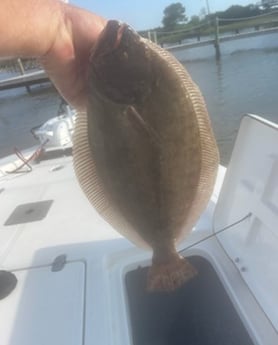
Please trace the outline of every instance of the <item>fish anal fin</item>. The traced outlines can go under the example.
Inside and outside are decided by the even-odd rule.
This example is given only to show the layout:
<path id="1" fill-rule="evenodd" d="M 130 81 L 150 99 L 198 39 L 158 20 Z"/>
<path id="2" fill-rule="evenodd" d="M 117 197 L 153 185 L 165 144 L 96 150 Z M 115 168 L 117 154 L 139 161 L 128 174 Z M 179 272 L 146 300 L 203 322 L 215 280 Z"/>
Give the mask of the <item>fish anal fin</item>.
<path id="1" fill-rule="evenodd" d="M 160 262 L 153 262 L 153 263 L 149 270 L 147 280 L 147 290 L 151 292 L 160 291 L 170 292 L 175 290 L 193 278 L 197 275 L 197 271 L 186 258 L 179 256 L 177 253 L 175 257 L 174 255 L 168 262 L 158 263 Z"/>

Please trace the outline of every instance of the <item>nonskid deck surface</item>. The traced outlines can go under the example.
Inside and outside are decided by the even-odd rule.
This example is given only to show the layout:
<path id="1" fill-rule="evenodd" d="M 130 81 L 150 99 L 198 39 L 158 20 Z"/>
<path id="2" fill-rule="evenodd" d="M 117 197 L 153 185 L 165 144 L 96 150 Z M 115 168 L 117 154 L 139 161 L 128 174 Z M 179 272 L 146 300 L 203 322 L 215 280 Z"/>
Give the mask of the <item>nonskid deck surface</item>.
<path id="1" fill-rule="evenodd" d="M 54 157 L 56 158 L 44 160 L 37 164 L 32 164 L 33 170 L 28 173 L 6 174 L 0 177 L 0 200 L 1 204 L 0 221 L 0 264 L 7 269 L 42 265 L 49 261 L 53 260 L 53 254 L 48 258 L 34 260 L 34 254 L 43 248 L 87 242 L 109 238 L 119 238 L 120 236 L 98 216 L 81 191 L 74 175 L 71 156 Z M 96 230 L 101 226 L 101 232 Z"/>

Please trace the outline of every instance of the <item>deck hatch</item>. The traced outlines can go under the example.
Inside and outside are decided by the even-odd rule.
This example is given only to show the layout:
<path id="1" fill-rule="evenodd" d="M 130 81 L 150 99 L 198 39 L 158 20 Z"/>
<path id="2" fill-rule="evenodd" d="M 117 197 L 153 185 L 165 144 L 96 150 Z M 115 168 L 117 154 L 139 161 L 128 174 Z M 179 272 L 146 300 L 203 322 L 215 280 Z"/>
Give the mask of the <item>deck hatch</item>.
<path id="1" fill-rule="evenodd" d="M 17 206 L 11 214 L 4 224 L 5 226 L 22 224 L 36 221 L 40 221 L 46 217 L 53 202 L 53 200 L 44 200 L 46 201 L 41 201 L 32 203 L 28 203 L 20 205 Z"/>
<path id="2" fill-rule="evenodd" d="M 254 345 L 239 316 L 221 282 L 211 264 L 204 258 L 197 256 L 187 258 L 197 269 L 199 273 L 196 277 L 176 291 L 172 292 L 156 292 L 150 293 L 146 291 L 147 272 L 148 268 L 146 267 L 131 271 L 126 274 L 126 284 L 133 340 L 133 345 L 145 345 L 150 344 L 163 345 L 167 344 L 176 345 L 188 344 L 209 345 Z"/>
<path id="3" fill-rule="evenodd" d="M 40 267 L 34 267 L 27 269 L 17 270 L 13 272 L 17 279 L 17 285 L 9 296 L 1 300 L 0 315 L 0 323 L 1 327 L 0 336 L 0 345 L 80 345 L 84 344 L 84 312 L 85 282 L 86 270 L 84 262 L 78 261 L 66 263 L 63 270 L 53 273 L 50 266 Z"/>

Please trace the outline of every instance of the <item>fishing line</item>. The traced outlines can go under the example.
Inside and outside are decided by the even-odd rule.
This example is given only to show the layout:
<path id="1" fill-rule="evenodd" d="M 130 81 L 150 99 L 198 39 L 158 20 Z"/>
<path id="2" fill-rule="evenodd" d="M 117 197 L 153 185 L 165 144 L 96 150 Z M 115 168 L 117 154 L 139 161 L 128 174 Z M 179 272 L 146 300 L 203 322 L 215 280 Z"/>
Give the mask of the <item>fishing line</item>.
<path id="1" fill-rule="evenodd" d="M 196 242 L 195 242 L 189 246 L 178 251 L 179 254 L 185 250 L 189 249 L 213 237 L 243 222 L 247 219 L 251 217 L 252 213 L 250 211 L 248 214 L 236 221 L 215 232 L 213 234 L 209 235 L 202 239 Z"/>

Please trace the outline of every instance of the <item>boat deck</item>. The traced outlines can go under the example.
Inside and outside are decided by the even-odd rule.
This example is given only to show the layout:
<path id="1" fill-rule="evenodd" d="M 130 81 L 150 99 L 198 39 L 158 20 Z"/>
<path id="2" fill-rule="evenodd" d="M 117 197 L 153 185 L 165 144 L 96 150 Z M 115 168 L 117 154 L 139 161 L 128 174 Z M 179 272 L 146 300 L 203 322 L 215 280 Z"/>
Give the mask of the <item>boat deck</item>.
<path id="1" fill-rule="evenodd" d="M 12 170 L 15 165 L 6 163 L 14 158 L 2 160 L 0 180 L 0 269 L 12 272 L 18 280 L 15 290 L 7 297 L 0 301 L 1 305 L 0 323 L 5 325 L 5 332 L 0 332 L 0 345 L 38 344 L 43 334 L 46 344 L 91 344 L 93 339 L 99 339 L 96 343 L 111 344 L 130 344 L 131 339 L 124 283 L 124 272 L 131 267 L 150 264 L 151 254 L 150 250 L 140 249 L 122 237 L 96 213 L 82 192 L 75 177 L 72 164 L 72 156 L 62 156 L 51 159 L 43 160 L 38 164 L 32 164 L 32 172 L 11 174 L 4 172 Z M 211 234 L 212 215 L 220 186 L 219 183 L 206 213 L 203 216 L 187 242 L 187 246 Z M 110 330 L 114 323 L 118 325 L 116 334 Z M 220 173 L 222 182 L 225 169 L 221 168 Z M 180 248 L 184 248 L 184 244 L 180 244 Z M 73 329 L 72 334 L 67 331 Z"/>
<path id="2" fill-rule="evenodd" d="M 10 270 L 19 267 L 25 267 L 43 265 L 52 261 L 55 256 L 60 254 L 62 249 L 57 247 L 85 242 L 102 241 L 117 239 L 125 248 L 133 248 L 132 244 L 123 238 L 97 214 L 84 195 L 79 186 L 73 170 L 72 157 L 61 156 L 57 158 L 45 160 L 33 166 L 32 172 L 28 173 L 5 174 L 5 171 L 12 170 L 13 166 L 7 164 L 1 169 L 0 186 L 1 209 L 0 220 L 1 227 L 0 234 L 0 258 L 1 266 Z M 40 247 L 40 252 L 46 252 L 43 248 L 55 247 L 45 254 L 34 257 Z M 72 260 L 76 259 L 75 255 L 69 256 Z M 217 189 L 213 198 L 216 200 L 217 194 Z M 208 234 L 204 229 L 203 237 Z M 224 168 L 219 171 L 223 175 Z M 205 223 L 211 223 L 206 219 Z M 198 238 L 201 236 L 198 231 Z"/>
<path id="3" fill-rule="evenodd" d="M 46 159 L 32 165 L 32 171 L 13 174 L 7 173 L 15 168 L 20 162 L 10 163 L 16 157 L 8 157 L 0 161 L 0 270 L 10 271 L 17 280 L 17 285 L 11 293 L 0 301 L 0 322 L 1 326 L 0 345 L 65 345 L 89 345 L 93 344 L 122 345 L 134 344 L 128 297 L 133 292 L 127 290 L 126 280 L 129 273 L 151 265 L 151 251 L 138 248 L 120 235 L 96 213 L 82 192 L 74 174 L 71 156 L 65 156 L 61 150 L 61 156 L 48 154 Z M 267 315 L 275 314 L 275 310 L 265 304 L 269 299 L 258 301 L 248 285 L 250 283 L 239 266 L 227 253 L 215 231 L 220 230 L 225 220 L 220 220 L 221 227 L 214 229 L 213 217 L 226 169 L 220 166 L 217 181 L 211 200 L 190 235 L 177 246 L 182 255 L 204 258 L 214 270 L 227 294 L 252 342 L 257 345 L 276 345 L 278 341 L 277 329 Z M 243 237 L 243 248 L 247 251 L 250 247 Z M 263 234 L 267 231 L 263 228 L 253 230 Z M 273 291 L 271 297 L 274 302 L 278 292 Z M 278 196 L 270 194 L 274 205 Z M 250 274 L 257 274 L 252 265 L 250 270 Z M 269 272 L 275 267 L 275 263 L 269 267 Z M 246 132 L 242 132 L 242 138 L 246 138 Z M 244 186 L 250 187 L 244 179 Z M 274 148 L 271 141 L 268 147 Z M 230 212 L 230 205 L 225 210 Z M 264 247 L 264 254 L 269 250 Z"/>

